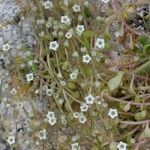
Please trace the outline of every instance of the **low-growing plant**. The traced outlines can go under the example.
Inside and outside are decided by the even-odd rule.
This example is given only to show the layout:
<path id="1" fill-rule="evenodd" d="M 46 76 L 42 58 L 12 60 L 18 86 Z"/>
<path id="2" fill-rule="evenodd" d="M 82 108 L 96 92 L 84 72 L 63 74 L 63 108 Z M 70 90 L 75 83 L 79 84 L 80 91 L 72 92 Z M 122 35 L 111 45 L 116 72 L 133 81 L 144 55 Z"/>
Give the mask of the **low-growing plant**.
<path id="1" fill-rule="evenodd" d="M 30 85 L 25 89 L 27 95 L 34 97 L 38 97 L 46 104 L 41 113 L 35 112 L 31 126 L 32 130 L 40 130 L 39 139 L 49 146 L 49 143 L 54 137 L 52 133 L 61 131 L 65 133 L 67 137 L 63 137 L 64 141 L 60 143 L 56 141 L 57 149 L 62 150 L 75 150 L 79 149 L 92 150 L 118 150 L 134 149 L 139 150 L 149 148 L 150 136 L 150 77 L 150 39 L 147 33 L 142 33 L 132 28 L 128 25 L 127 21 L 131 16 L 131 12 L 139 3 L 130 4 L 111 0 L 102 0 L 96 5 L 84 0 L 66 0 L 44 1 L 34 0 L 33 5 L 35 8 L 28 12 L 33 26 L 33 30 L 35 30 L 35 37 L 37 42 L 32 53 L 22 60 L 24 64 L 29 64 L 24 67 L 18 67 L 19 73 L 24 83 Z M 38 119 L 40 120 L 39 126 L 35 124 Z M 52 149 L 47 146 L 44 147 L 48 150 Z M 73 132 L 70 135 L 69 129 Z"/>

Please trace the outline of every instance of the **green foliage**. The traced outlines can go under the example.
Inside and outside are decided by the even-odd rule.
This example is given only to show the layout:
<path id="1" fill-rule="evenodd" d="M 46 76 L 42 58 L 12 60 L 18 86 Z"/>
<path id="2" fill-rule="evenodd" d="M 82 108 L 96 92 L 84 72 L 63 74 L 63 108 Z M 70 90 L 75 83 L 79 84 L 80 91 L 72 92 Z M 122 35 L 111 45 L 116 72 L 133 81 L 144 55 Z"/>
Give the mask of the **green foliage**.
<path id="1" fill-rule="evenodd" d="M 108 81 L 108 87 L 110 91 L 114 91 L 115 90 L 120 86 L 124 72 L 118 72 L 117 75 Z"/>

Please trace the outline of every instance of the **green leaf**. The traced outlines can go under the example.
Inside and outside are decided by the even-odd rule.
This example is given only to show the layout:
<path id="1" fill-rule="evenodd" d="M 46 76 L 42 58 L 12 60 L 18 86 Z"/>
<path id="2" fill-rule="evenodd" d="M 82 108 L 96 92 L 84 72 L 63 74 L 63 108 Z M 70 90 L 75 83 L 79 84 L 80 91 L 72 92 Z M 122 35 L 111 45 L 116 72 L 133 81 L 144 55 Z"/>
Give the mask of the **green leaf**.
<path id="1" fill-rule="evenodd" d="M 127 112 L 130 110 L 130 103 L 126 104 L 124 107 L 124 111 Z"/>
<path id="2" fill-rule="evenodd" d="M 150 138 L 150 131 L 149 124 L 146 124 L 146 126 L 140 137 L 143 138 Z"/>
<path id="3" fill-rule="evenodd" d="M 146 27 L 149 31 L 150 29 L 150 19 L 146 20 Z"/>
<path id="4" fill-rule="evenodd" d="M 148 56 L 150 55 L 150 44 L 148 44 L 144 46 L 143 50 L 145 55 Z"/>
<path id="5" fill-rule="evenodd" d="M 142 65 L 135 70 L 134 73 L 150 73 L 150 61 L 148 61 Z"/>
<path id="6" fill-rule="evenodd" d="M 94 32 L 90 30 L 88 30 L 84 32 L 83 35 L 83 41 L 86 48 L 90 48 L 90 41 L 91 37 L 93 37 L 94 36 Z"/>
<path id="7" fill-rule="evenodd" d="M 144 111 L 136 113 L 135 115 L 135 119 L 139 121 L 145 119 L 146 115 L 146 111 L 144 109 Z"/>
<path id="8" fill-rule="evenodd" d="M 113 77 L 115 78 L 110 79 L 108 83 L 108 87 L 110 91 L 113 91 L 119 87 L 121 83 L 124 72 L 120 71 L 121 72 L 118 72 L 117 76 Z"/>
<path id="9" fill-rule="evenodd" d="M 76 89 L 76 84 L 73 82 L 68 82 L 67 85 L 68 88 L 74 90 L 72 89 Z"/>
<path id="10" fill-rule="evenodd" d="M 110 147 L 110 150 L 117 150 L 117 144 L 114 142 L 112 142 L 109 147 Z"/>
<path id="11" fill-rule="evenodd" d="M 143 35 L 142 34 L 139 38 L 140 43 L 144 46 L 148 44 L 149 44 L 149 37 Z"/>
<path id="12" fill-rule="evenodd" d="M 70 71 L 69 64 L 69 62 L 64 62 L 62 66 L 62 69 L 68 72 Z"/>
<path id="13" fill-rule="evenodd" d="M 136 94 L 135 90 L 134 89 L 134 84 L 133 86 L 134 82 L 134 76 L 133 76 L 130 83 L 129 90 L 128 90 L 131 95 L 135 96 Z"/>
<path id="14" fill-rule="evenodd" d="M 92 17 L 92 14 L 90 12 L 88 7 L 84 6 L 84 15 L 88 18 Z"/>

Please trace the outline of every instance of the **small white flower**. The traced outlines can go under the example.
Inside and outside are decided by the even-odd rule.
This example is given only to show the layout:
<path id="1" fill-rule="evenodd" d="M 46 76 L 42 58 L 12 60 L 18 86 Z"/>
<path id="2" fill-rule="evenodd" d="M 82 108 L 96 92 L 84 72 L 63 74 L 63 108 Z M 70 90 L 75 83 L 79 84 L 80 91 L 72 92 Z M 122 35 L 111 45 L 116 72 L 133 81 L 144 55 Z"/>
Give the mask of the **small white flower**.
<path id="1" fill-rule="evenodd" d="M 61 86 L 66 86 L 66 81 L 61 80 L 60 83 Z"/>
<path id="2" fill-rule="evenodd" d="M 84 25 L 77 25 L 76 30 L 77 33 L 80 37 L 82 34 L 85 30 Z"/>
<path id="3" fill-rule="evenodd" d="M 42 5 L 46 8 L 44 9 L 48 9 L 51 10 L 53 7 L 54 6 L 52 2 L 48 0 L 42 3 Z"/>
<path id="4" fill-rule="evenodd" d="M 90 94 L 89 95 L 85 97 L 85 100 L 87 104 L 93 104 L 95 99 L 95 97 Z"/>
<path id="5" fill-rule="evenodd" d="M 48 111 L 48 112 L 46 116 L 48 119 L 55 118 L 55 113 L 51 111 Z"/>
<path id="6" fill-rule="evenodd" d="M 69 39 L 72 37 L 72 32 L 70 31 L 68 31 L 65 35 L 66 38 Z"/>
<path id="7" fill-rule="evenodd" d="M 82 112 L 86 112 L 88 109 L 88 105 L 85 103 L 81 103 L 80 108 L 80 109 Z"/>
<path id="8" fill-rule="evenodd" d="M 13 95 L 16 95 L 17 94 L 17 90 L 14 88 L 9 92 Z"/>
<path id="9" fill-rule="evenodd" d="M 67 16 L 61 16 L 61 23 L 63 23 L 67 25 L 70 25 L 71 23 L 71 19 Z"/>
<path id="10" fill-rule="evenodd" d="M 107 3 L 111 0 L 101 0 L 102 2 L 106 4 Z"/>
<path id="11" fill-rule="evenodd" d="M 32 81 L 34 77 L 33 74 L 34 73 L 28 73 L 30 74 L 26 74 L 26 76 L 27 82 L 28 82 Z"/>
<path id="12" fill-rule="evenodd" d="M 39 131 L 39 135 L 38 136 L 40 140 L 46 140 L 46 129 L 42 129 L 44 130 Z"/>
<path id="13" fill-rule="evenodd" d="M 79 118 L 79 112 L 74 112 L 73 115 L 74 118 Z"/>
<path id="14" fill-rule="evenodd" d="M 72 150 L 80 150 L 79 142 L 78 144 L 77 142 L 72 144 L 71 145 Z"/>
<path id="15" fill-rule="evenodd" d="M 86 52 L 87 51 L 86 47 L 81 47 L 80 50 L 82 52 Z"/>
<path id="16" fill-rule="evenodd" d="M 123 141 L 119 142 L 119 144 L 117 146 L 118 150 L 127 150 L 127 144 L 122 142 Z"/>
<path id="17" fill-rule="evenodd" d="M 70 79 L 73 80 L 75 80 L 77 77 L 78 73 L 74 71 L 70 74 Z"/>
<path id="18" fill-rule="evenodd" d="M 117 109 L 109 109 L 108 116 L 112 118 L 113 119 L 118 116 L 118 114 Z"/>
<path id="19" fill-rule="evenodd" d="M 56 122 L 56 118 L 54 117 L 49 119 L 48 118 L 48 122 L 52 125 L 54 125 Z"/>
<path id="20" fill-rule="evenodd" d="M 83 62 L 88 64 L 91 60 L 91 58 L 89 54 L 85 54 L 85 56 L 84 54 L 82 58 L 84 59 L 82 60 Z"/>
<path id="21" fill-rule="evenodd" d="M 53 90 L 51 89 L 47 89 L 46 92 L 47 97 L 48 96 L 52 96 L 53 94 Z"/>
<path id="22" fill-rule="evenodd" d="M 52 49 L 53 51 L 57 51 L 57 50 L 59 47 L 59 45 L 57 41 L 52 41 L 54 42 L 50 42 L 49 45 L 49 49 Z"/>
<path id="23" fill-rule="evenodd" d="M 15 143 L 15 137 L 13 136 L 9 136 L 7 140 L 7 142 L 11 145 Z"/>
<path id="24" fill-rule="evenodd" d="M 65 125 L 67 124 L 67 120 L 65 115 L 61 115 L 60 118 L 61 118 L 61 122 L 64 126 Z"/>
<path id="25" fill-rule="evenodd" d="M 80 5 L 74 4 L 72 8 L 74 12 L 80 12 L 81 10 Z"/>
<path id="26" fill-rule="evenodd" d="M 5 44 L 2 46 L 2 50 L 6 52 L 10 50 L 11 46 L 7 43 L 8 44 Z"/>
<path id="27" fill-rule="evenodd" d="M 105 47 L 105 43 L 104 39 L 100 38 L 98 38 L 95 43 L 95 47 L 99 49 L 101 49 Z"/>
<path id="28" fill-rule="evenodd" d="M 82 114 L 83 115 L 79 115 L 79 122 L 83 124 L 87 121 L 86 117 Z"/>

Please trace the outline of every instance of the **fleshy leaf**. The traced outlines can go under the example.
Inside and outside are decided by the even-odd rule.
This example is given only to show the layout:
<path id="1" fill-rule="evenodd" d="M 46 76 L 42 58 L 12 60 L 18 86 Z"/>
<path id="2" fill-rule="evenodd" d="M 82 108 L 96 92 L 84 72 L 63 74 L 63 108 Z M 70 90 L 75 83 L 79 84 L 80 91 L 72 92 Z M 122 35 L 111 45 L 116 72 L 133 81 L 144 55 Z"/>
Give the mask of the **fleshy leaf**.
<path id="1" fill-rule="evenodd" d="M 121 72 L 118 72 L 117 76 L 113 77 L 115 78 L 110 79 L 108 83 L 108 87 L 110 91 L 113 91 L 119 87 L 121 83 L 124 72 L 120 71 Z"/>

